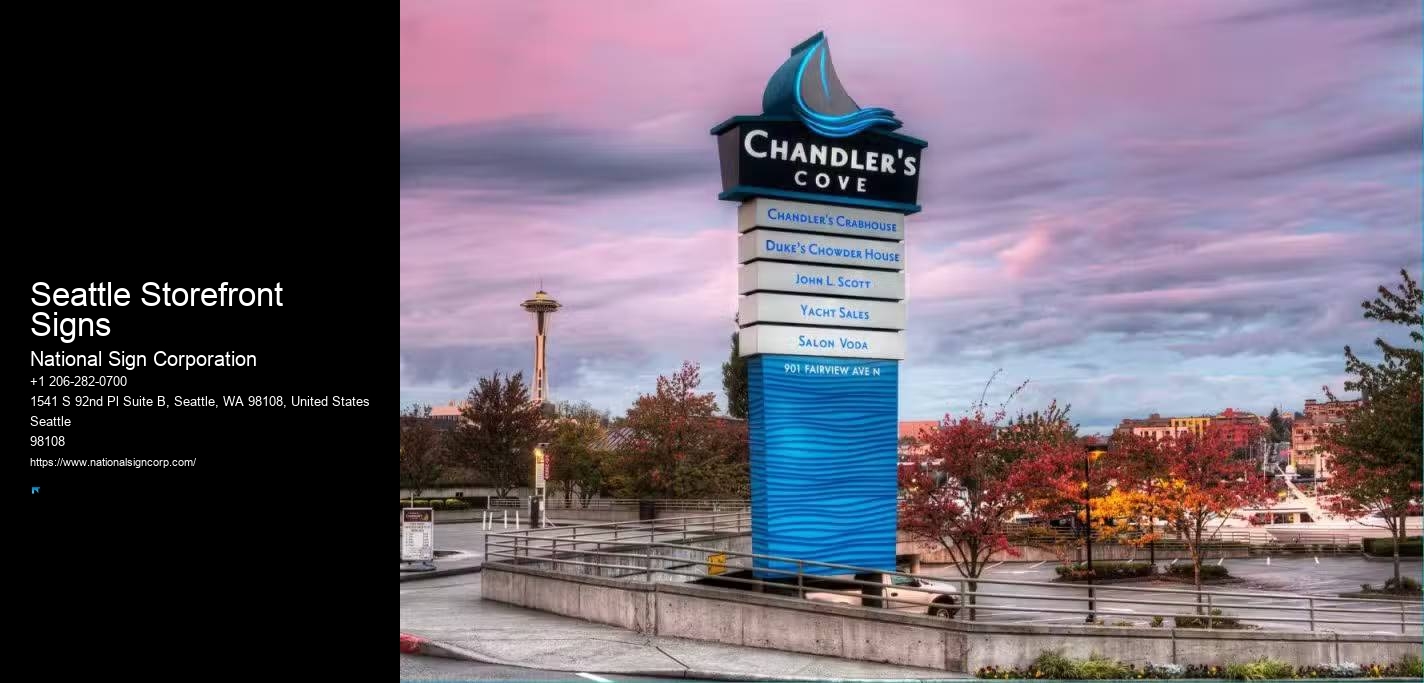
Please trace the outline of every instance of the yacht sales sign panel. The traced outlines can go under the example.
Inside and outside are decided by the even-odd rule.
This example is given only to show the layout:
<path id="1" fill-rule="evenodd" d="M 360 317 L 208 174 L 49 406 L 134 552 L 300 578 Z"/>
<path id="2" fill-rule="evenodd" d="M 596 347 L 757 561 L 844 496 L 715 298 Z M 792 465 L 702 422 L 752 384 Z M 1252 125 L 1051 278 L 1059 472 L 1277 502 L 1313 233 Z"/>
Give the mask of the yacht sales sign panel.
<path id="1" fill-rule="evenodd" d="M 825 297 L 810 297 L 784 294 L 756 293 L 742 298 L 739 303 L 738 321 L 744 325 L 766 322 L 900 330 L 905 329 L 906 307 L 905 302 L 893 302 Z"/>

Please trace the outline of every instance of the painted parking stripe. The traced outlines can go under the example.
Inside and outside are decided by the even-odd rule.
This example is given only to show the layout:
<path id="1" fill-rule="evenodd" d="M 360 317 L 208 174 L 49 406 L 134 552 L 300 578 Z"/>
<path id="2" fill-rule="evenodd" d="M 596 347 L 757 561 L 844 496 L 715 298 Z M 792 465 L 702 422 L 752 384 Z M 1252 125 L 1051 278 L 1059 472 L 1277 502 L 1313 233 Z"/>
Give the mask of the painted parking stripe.
<path id="1" fill-rule="evenodd" d="M 1031 567 L 1029 568 L 1031 569 L 1035 569 L 1043 565 L 1048 561 L 1046 560 L 1039 562 Z"/>
<path id="2" fill-rule="evenodd" d="M 611 680 L 594 674 L 580 672 L 576 675 L 595 682 L 596 683 L 614 683 Z"/>

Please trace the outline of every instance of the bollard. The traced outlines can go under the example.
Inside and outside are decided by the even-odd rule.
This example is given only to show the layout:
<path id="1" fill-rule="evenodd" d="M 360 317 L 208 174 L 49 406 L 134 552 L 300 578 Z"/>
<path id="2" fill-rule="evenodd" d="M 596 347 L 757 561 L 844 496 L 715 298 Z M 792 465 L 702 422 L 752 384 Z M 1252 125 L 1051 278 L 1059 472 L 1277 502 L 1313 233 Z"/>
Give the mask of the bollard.
<path id="1" fill-rule="evenodd" d="M 518 529 L 520 525 L 519 510 L 515 510 L 515 528 Z"/>
<path id="2" fill-rule="evenodd" d="M 508 510 L 503 510 L 503 525 L 504 529 L 508 530 Z"/>
<path id="3" fill-rule="evenodd" d="M 1211 592 L 1206 594 L 1207 602 L 1207 629 L 1210 630 L 1213 628 L 1213 617 L 1212 596 Z"/>
<path id="4" fill-rule="evenodd" d="M 1315 632 L 1315 615 L 1313 598 L 1308 598 L 1309 622 L 1310 631 Z"/>

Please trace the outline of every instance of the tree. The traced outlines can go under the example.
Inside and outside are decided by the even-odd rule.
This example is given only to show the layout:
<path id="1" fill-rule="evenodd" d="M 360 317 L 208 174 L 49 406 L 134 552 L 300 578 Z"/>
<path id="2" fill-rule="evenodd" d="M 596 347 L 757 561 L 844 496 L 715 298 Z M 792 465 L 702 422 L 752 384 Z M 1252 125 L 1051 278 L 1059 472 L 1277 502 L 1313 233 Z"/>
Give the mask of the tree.
<path id="1" fill-rule="evenodd" d="M 1110 450 L 1119 478 L 1115 492 L 1120 494 L 1102 502 L 1105 513 L 1135 521 L 1136 533 L 1130 535 L 1124 534 L 1130 527 L 1117 530 L 1118 539 L 1140 547 L 1145 544 L 1149 549 L 1149 561 L 1155 565 L 1155 541 L 1163 539 L 1163 534 L 1158 531 L 1156 523 L 1161 517 L 1159 498 L 1170 480 L 1170 474 L 1160 452 L 1163 444 L 1155 438 L 1124 432 L 1114 436 Z"/>
<path id="2" fill-rule="evenodd" d="M 494 488 L 498 497 L 505 497 L 515 488 L 529 483 L 532 476 L 532 450 L 544 434 L 541 406 L 530 401 L 528 388 L 524 382 L 522 372 L 503 377 L 497 372 L 488 378 L 480 378 L 477 385 L 469 392 L 466 403 L 460 412 L 465 422 L 459 427 L 458 436 L 461 457 L 487 483 Z"/>
<path id="3" fill-rule="evenodd" d="M 565 403 L 558 408 L 559 416 L 554 424 L 550 445 L 549 457 L 553 457 L 551 472 L 552 478 L 562 484 L 566 505 L 570 503 L 573 495 L 577 494 L 583 507 L 587 506 L 588 501 L 603 489 L 603 477 L 601 455 L 595 448 L 605 435 L 608 417 L 606 412 L 597 410 L 586 403 L 571 404 Z"/>
<path id="4" fill-rule="evenodd" d="M 1269 480 L 1261 473 L 1254 462 L 1231 457 L 1234 448 L 1226 430 L 1213 425 L 1200 436 L 1187 432 L 1161 440 L 1156 453 L 1165 476 L 1155 498 L 1159 515 L 1187 546 L 1193 566 L 1193 583 L 1197 591 L 1198 613 L 1202 613 L 1200 571 L 1205 543 L 1211 539 L 1225 522 L 1243 508 L 1259 506 L 1271 499 Z"/>
<path id="5" fill-rule="evenodd" d="M 746 419 L 748 414 L 748 381 L 746 361 L 739 353 L 739 332 L 734 332 L 731 336 L 731 347 L 729 360 L 722 364 L 723 389 L 727 399 L 727 414 L 737 419 Z"/>
<path id="6" fill-rule="evenodd" d="M 1072 438 L 1073 433 L 1062 428 L 1046 432 L 1029 443 L 1028 456 L 1019 468 L 1018 479 L 1025 498 L 1025 507 L 1037 515 L 1051 520 L 1072 519 L 1078 532 L 1068 539 L 1055 535 L 1049 537 L 1050 547 L 1061 562 L 1067 563 L 1069 551 L 1089 542 L 1094 536 L 1115 535 L 1116 527 L 1109 526 L 1118 515 L 1107 508 L 1109 498 L 1115 491 L 1114 484 L 1122 484 L 1123 475 L 1117 471 L 1114 459 L 1105 457 L 1106 449 L 1091 448 L 1096 443 Z M 1113 501 L 1121 504 L 1121 493 Z"/>
<path id="7" fill-rule="evenodd" d="M 659 376 L 654 393 L 640 395 L 621 424 L 631 432 L 624 446 L 610 460 L 609 471 L 605 472 L 609 486 L 619 497 L 652 498 L 746 497 L 749 492 L 748 441 L 746 423 L 718 418 L 714 393 L 698 393 L 700 374 L 697 364 L 686 362 L 671 376 Z"/>
<path id="8" fill-rule="evenodd" d="M 1005 425 L 1003 407 L 990 416 L 981 397 L 970 414 L 957 418 L 946 414 L 937 427 L 918 436 L 922 447 L 908 456 L 906 466 L 900 469 L 900 485 L 903 492 L 900 527 L 922 540 L 942 546 L 955 566 L 969 581 L 970 620 L 974 618 L 976 581 L 995 552 L 1017 555 L 1007 536 L 1012 515 L 1024 505 L 1022 464 L 1035 439 L 1055 438 L 1060 431 L 1034 419 Z"/>
<path id="9" fill-rule="evenodd" d="M 400 485 L 412 489 L 414 497 L 438 480 L 445 467 L 445 452 L 441 435 L 429 422 L 430 407 L 416 405 L 400 413 Z"/>
<path id="10" fill-rule="evenodd" d="M 1278 408 L 1273 408 L 1268 418 L 1270 433 L 1270 439 L 1274 443 L 1290 442 L 1290 429 L 1288 423 L 1282 416 Z"/>
<path id="11" fill-rule="evenodd" d="M 1400 563 L 1397 545 L 1407 536 L 1405 520 L 1419 499 L 1424 441 L 1421 437 L 1421 378 L 1421 348 L 1424 338 L 1420 331 L 1424 294 L 1406 270 L 1401 270 L 1402 281 L 1393 290 L 1381 285 L 1376 298 L 1362 302 L 1365 318 L 1407 326 L 1412 346 L 1396 346 L 1379 337 L 1374 341 L 1382 356 L 1379 363 L 1368 363 L 1345 346 L 1346 371 L 1356 377 L 1344 383 L 1347 391 L 1360 391 L 1363 405 L 1344 416 L 1343 423 L 1327 428 L 1323 440 L 1331 454 L 1332 478 L 1324 485 L 1326 498 L 1333 512 L 1387 528 L 1394 540 L 1394 586 L 1400 586 Z M 1336 398 L 1326 386 L 1325 393 L 1332 402 Z"/>

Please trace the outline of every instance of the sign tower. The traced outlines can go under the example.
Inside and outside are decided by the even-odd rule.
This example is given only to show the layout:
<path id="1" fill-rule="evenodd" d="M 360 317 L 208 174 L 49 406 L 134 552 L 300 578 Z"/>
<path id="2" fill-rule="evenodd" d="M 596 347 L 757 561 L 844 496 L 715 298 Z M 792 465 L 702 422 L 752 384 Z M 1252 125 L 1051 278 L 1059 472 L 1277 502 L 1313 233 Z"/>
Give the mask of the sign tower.
<path id="1" fill-rule="evenodd" d="M 711 129 L 718 142 L 723 190 L 718 199 L 741 202 L 738 217 L 740 355 L 747 357 L 754 553 L 887 570 L 895 568 L 897 472 L 898 373 L 905 352 L 906 298 L 904 274 L 906 216 L 919 211 L 917 191 L 924 141 L 894 131 L 902 125 L 887 108 L 860 108 L 839 83 L 824 34 L 818 33 L 796 47 L 766 85 L 761 116 L 735 116 Z M 763 577 L 785 576 L 775 570 L 796 570 L 795 563 L 757 559 L 753 571 Z M 805 567 L 806 573 L 845 573 L 830 568 Z"/>

